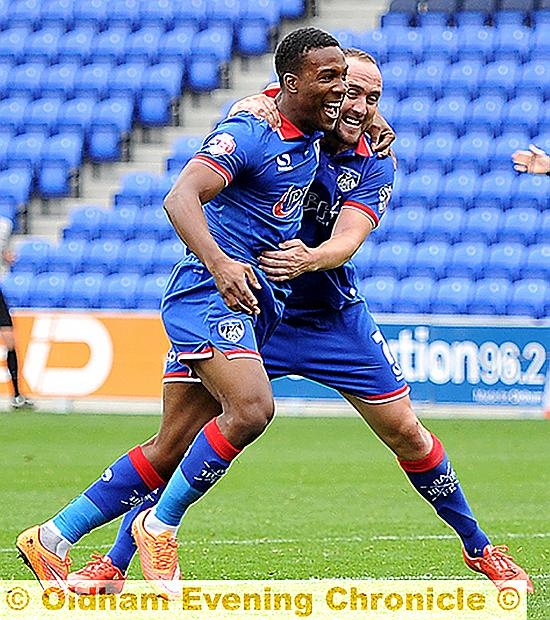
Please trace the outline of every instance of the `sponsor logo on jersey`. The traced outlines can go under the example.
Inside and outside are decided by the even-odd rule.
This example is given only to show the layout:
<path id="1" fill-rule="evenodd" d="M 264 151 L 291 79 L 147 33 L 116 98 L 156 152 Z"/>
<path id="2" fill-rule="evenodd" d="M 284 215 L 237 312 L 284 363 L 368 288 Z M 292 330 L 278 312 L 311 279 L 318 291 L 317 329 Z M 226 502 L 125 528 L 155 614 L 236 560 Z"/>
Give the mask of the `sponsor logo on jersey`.
<path id="1" fill-rule="evenodd" d="M 245 334 L 245 328 L 243 322 L 239 319 L 228 319 L 221 321 L 218 325 L 218 332 L 220 336 L 227 340 L 231 342 L 237 342 L 241 340 Z"/>
<path id="2" fill-rule="evenodd" d="M 387 184 L 382 186 L 379 190 L 378 194 L 379 202 L 379 213 L 381 214 L 385 212 L 388 206 L 388 204 L 392 194 L 392 184 Z"/>
<path id="3" fill-rule="evenodd" d="M 227 133 L 222 133 L 212 137 L 206 145 L 205 150 L 206 152 L 215 157 L 216 156 L 229 155 L 235 150 L 236 146 L 235 140 L 233 136 Z"/>
<path id="4" fill-rule="evenodd" d="M 361 174 L 357 171 L 349 168 L 342 167 L 339 175 L 337 179 L 337 184 L 339 188 L 342 192 L 348 192 L 356 188 L 359 183 L 361 178 Z"/>
<path id="5" fill-rule="evenodd" d="M 273 213 L 276 217 L 283 218 L 290 216 L 295 211 L 302 206 L 303 200 L 309 188 L 309 184 L 306 188 L 298 188 L 291 186 L 276 203 L 273 208 Z"/>
<path id="6" fill-rule="evenodd" d="M 293 169 L 291 163 L 291 156 L 288 152 L 280 155 L 276 159 L 277 167 L 279 172 L 291 171 Z"/>

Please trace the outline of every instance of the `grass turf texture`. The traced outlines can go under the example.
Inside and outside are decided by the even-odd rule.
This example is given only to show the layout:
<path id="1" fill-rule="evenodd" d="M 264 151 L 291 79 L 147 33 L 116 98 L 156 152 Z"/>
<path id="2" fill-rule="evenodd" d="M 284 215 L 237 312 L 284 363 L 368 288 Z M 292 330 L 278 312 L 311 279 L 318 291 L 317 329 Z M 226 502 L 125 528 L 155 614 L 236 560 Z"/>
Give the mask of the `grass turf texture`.
<path id="1" fill-rule="evenodd" d="M 206 579 L 374 578 L 475 577 L 462 562 L 459 542 L 411 487 L 392 456 L 358 418 L 330 419 L 278 418 L 266 433 L 235 462 L 230 472 L 203 500 L 190 510 L 180 533 L 180 556 L 184 577 Z M 427 425 L 442 438 L 476 515 L 495 543 L 507 543 L 515 558 L 532 574 L 537 593 L 529 599 L 529 619 L 550 619 L 550 483 L 550 422 L 542 420 L 517 421 L 431 420 Z M 13 545 L 18 532 L 51 516 L 99 475 L 102 469 L 130 447 L 152 435 L 159 426 L 157 416 L 53 415 L 18 412 L 2 415 L 1 494 L 4 509 L 0 514 L 0 577 L 28 579 L 31 574 L 17 558 Z M 118 522 L 99 529 L 83 539 L 72 552 L 74 567 L 81 567 L 94 549 L 105 553 L 114 537 Z M 134 559 L 129 576 L 141 579 L 138 562 Z"/>

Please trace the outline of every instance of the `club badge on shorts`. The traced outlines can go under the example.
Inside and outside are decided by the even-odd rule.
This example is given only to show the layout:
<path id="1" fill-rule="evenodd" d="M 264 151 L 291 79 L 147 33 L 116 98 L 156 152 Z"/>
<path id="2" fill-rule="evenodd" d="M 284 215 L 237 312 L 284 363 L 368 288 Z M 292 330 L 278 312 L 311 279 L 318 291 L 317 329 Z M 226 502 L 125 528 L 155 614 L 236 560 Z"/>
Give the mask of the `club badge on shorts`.
<path id="1" fill-rule="evenodd" d="M 222 321 L 218 325 L 218 332 L 221 337 L 231 342 L 238 342 L 242 339 L 245 334 L 245 327 L 243 323 L 240 319 L 227 319 Z"/>

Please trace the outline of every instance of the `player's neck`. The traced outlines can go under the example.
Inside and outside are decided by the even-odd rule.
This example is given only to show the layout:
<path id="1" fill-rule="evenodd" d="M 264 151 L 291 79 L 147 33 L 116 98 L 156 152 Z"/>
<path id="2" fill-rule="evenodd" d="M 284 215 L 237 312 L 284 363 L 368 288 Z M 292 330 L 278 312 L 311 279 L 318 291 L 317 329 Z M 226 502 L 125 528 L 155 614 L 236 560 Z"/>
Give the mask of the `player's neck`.
<path id="1" fill-rule="evenodd" d="M 302 116 L 300 108 L 297 103 L 289 97 L 284 95 L 283 93 L 279 93 L 276 98 L 276 102 L 279 112 L 289 121 L 305 134 L 310 134 L 314 131 L 309 124 L 307 119 Z"/>
<path id="2" fill-rule="evenodd" d="M 351 148 L 354 148 L 358 145 L 351 145 L 341 141 L 337 136 L 332 133 L 326 133 L 322 141 L 323 149 L 332 155 L 336 155 L 345 151 Z"/>

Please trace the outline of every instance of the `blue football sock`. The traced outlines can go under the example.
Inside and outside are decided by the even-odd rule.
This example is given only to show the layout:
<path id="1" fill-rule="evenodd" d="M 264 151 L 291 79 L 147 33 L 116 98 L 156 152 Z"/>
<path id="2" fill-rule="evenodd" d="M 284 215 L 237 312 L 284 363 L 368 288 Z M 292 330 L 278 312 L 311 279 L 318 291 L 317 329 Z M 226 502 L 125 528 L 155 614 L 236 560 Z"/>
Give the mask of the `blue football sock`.
<path id="1" fill-rule="evenodd" d="M 143 502 L 125 514 L 120 525 L 115 542 L 106 555 L 110 558 L 113 564 L 125 574 L 137 549 L 131 530 L 132 524 L 136 516 L 141 512 L 153 506 L 157 503 L 164 488 L 164 486 L 146 496 Z"/>
<path id="2" fill-rule="evenodd" d="M 433 435 L 433 446 L 431 452 L 425 457 L 417 461 L 398 460 L 412 484 L 419 494 L 431 504 L 441 519 L 445 521 L 459 536 L 467 553 L 472 557 L 481 556 L 485 547 L 490 544 L 490 540 L 479 526 L 463 493 L 459 482 L 441 443 L 438 438 Z"/>
<path id="3" fill-rule="evenodd" d="M 74 544 L 83 536 L 95 528 L 115 518 L 128 511 L 153 490 L 164 483 L 144 455 L 140 445 L 125 455 L 119 458 L 115 463 L 105 470 L 101 477 L 53 518 L 54 523 L 59 529 L 62 535 Z"/>
<path id="4" fill-rule="evenodd" d="M 221 477 L 225 473 L 231 462 L 240 451 L 233 447 L 222 434 L 217 424 L 218 420 L 214 419 L 207 423 L 196 437 L 173 476 L 168 483 L 155 511 L 156 518 L 170 526 L 178 526 L 187 508 L 205 494 Z"/>

